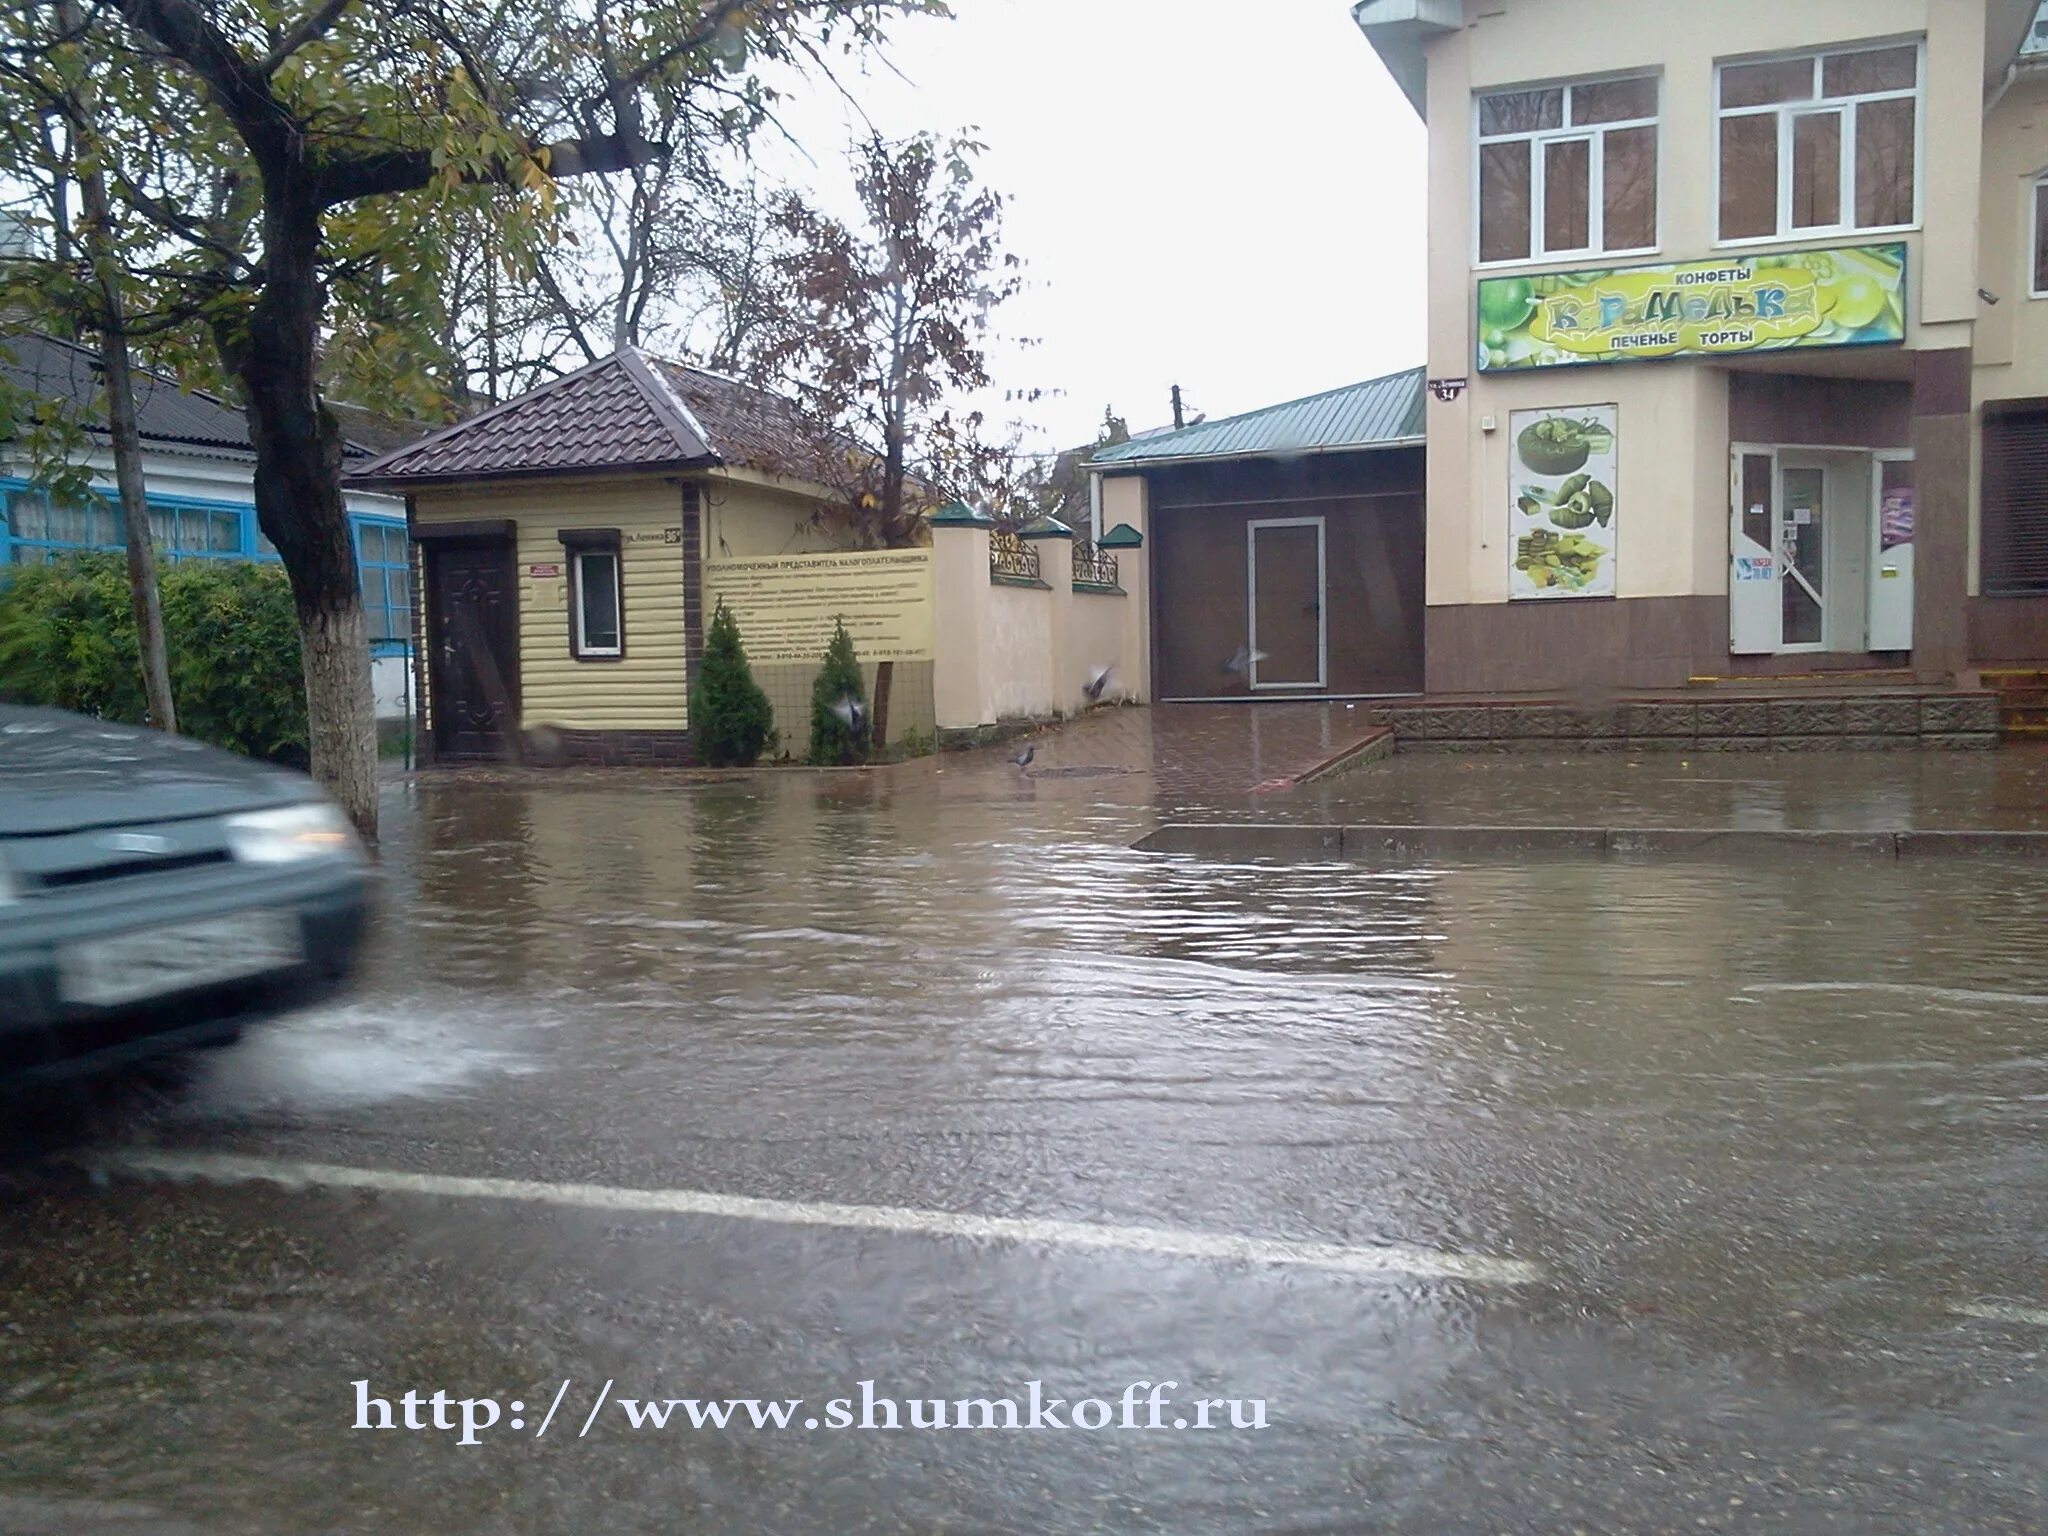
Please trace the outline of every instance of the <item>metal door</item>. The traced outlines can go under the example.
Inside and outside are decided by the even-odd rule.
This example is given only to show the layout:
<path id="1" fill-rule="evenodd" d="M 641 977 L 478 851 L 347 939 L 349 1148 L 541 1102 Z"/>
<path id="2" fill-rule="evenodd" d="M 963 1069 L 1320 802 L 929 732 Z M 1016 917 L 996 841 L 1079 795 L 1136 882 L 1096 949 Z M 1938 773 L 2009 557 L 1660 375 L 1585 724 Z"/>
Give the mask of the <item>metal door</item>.
<path id="1" fill-rule="evenodd" d="M 1326 685 L 1326 529 L 1322 517 L 1251 521 L 1247 526 L 1251 652 L 1250 685 L 1255 689 L 1320 688 Z"/>
<path id="2" fill-rule="evenodd" d="M 517 724 L 516 613 L 509 548 L 501 542 L 459 542 L 427 546 L 430 705 L 436 756 L 444 758 L 502 758 Z"/>
<path id="3" fill-rule="evenodd" d="M 1876 457 L 1868 613 L 1869 648 L 1874 651 L 1909 651 L 1913 645 L 1914 581 L 1916 518 L 1914 463 L 1910 453 L 1879 453 Z"/>
<path id="4" fill-rule="evenodd" d="M 1828 571 L 1826 530 L 1829 472 L 1816 462 L 1792 463 L 1781 456 L 1779 481 L 1778 554 L 1782 623 L 1781 652 L 1825 650 L 1829 640 L 1827 614 Z"/>
<path id="5" fill-rule="evenodd" d="M 1768 447 L 1737 445 L 1733 453 L 1730 537 L 1731 559 L 1729 586 L 1730 652 L 1739 655 L 1773 654 L 1781 647 L 1782 627 L 1777 535 L 1778 490 L 1776 452 Z"/>

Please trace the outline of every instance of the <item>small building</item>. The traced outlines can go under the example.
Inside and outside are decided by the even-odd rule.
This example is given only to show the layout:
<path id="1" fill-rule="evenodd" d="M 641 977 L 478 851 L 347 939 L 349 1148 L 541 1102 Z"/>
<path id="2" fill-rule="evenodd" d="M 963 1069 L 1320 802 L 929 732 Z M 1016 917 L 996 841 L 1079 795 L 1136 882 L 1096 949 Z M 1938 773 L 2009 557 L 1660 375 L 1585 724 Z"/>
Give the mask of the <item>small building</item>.
<path id="1" fill-rule="evenodd" d="M 257 526 L 253 488 L 254 450 L 244 412 L 206 393 L 183 390 L 167 376 L 138 367 L 134 376 L 145 485 L 159 561 L 234 559 L 276 561 L 279 557 Z M 85 508 L 56 506 L 30 483 L 31 466 L 19 448 L 8 450 L 0 475 L 0 569 L 86 551 L 120 551 L 124 543 L 115 473 L 99 399 L 102 388 L 97 351 L 41 333 L 17 331 L 0 341 L 0 378 L 37 398 L 58 403 L 84 423 L 92 446 L 85 459 L 99 501 Z M 391 496 L 352 489 L 346 498 L 362 586 L 377 712 L 383 722 L 403 720 L 409 704 L 407 652 L 412 633 L 403 502 Z M 349 466 L 368 463 L 371 451 L 351 439 L 344 451 Z"/>
<path id="2" fill-rule="evenodd" d="M 1125 526 L 1143 534 L 1150 586 L 1150 695 L 1159 699 L 1380 697 L 1418 693 L 1423 686 L 1425 526 L 1424 375 L 1416 369 L 1275 406 L 1145 437 L 1099 451 L 1092 460 L 1104 526 Z"/>
<path id="3" fill-rule="evenodd" d="M 1361 0 L 1354 15 L 1428 127 L 1427 688 L 1433 694 L 1542 692 L 1589 686 L 1665 689 L 1694 678 L 1865 671 L 1943 685 L 1977 669 L 2048 662 L 2048 67 L 2035 0 L 1879 0 L 1801 5 L 1758 0 Z"/>
<path id="4" fill-rule="evenodd" d="M 785 750 L 803 751 L 817 661 L 851 580 L 884 589 L 899 565 L 923 583 L 922 601 L 887 607 L 878 627 L 904 608 L 924 617 L 924 633 L 898 634 L 892 651 L 864 632 L 863 662 L 895 661 L 890 737 L 933 731 L 927 551 L 861 552 L 848 516 L 843 450 L 781 396 L 629 347 L 368 464 L 350 478 L 355 487 L 405 497 L 422 601 L 418 696 L 424 760 L 448 762 L 514 758 L 536 736 L 571 761 L 688 763 L 688 692 L 711 611 L 721 596 L 735 607 L 756 677 L 770 695 Z M 792 560 L 836 552 L 838 586 L 797 615 L 778 599 L 759 609 L 752 594 L 778 591 Z"/>

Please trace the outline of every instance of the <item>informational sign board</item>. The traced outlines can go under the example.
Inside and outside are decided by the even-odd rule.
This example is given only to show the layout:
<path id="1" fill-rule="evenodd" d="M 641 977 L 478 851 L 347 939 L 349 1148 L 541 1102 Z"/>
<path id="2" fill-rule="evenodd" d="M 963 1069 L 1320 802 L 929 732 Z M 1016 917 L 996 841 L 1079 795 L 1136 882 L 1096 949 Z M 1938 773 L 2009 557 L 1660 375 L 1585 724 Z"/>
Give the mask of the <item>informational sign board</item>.
<path id="1" fill-rule="evenodd" d="M 1771 351 L 1898 344 L 1906 338 L 1907 246 L 1891 244 L 1732 257 L 1719 261 L 1598 269 L 1528 277 L 1485 277 L 1478 285 L 1478 366 L 1487 373 L 1648 359 L 1729 356 Z"/>
<path id="2" fill-rule="evenodd" d="M 1616 556 L 1618 525 L 1618 407 L 1610 404 L 1515 412 L 1510 417 L 1511 445 L 1509 598 L 1540 599 L 1613 596 L 1616 592 Z"/>
<path id="3" fill-rule="evenodd" d="M 930 660 L 933 643 L 931 551 L 909 550 L 730 559 L 707 562 L 704 571 L 707 616 L 721 602 L 734 613 L 750 663 L 771 664 L 820 661 L 837 622 L 843 622 L 862 662 Z"/>

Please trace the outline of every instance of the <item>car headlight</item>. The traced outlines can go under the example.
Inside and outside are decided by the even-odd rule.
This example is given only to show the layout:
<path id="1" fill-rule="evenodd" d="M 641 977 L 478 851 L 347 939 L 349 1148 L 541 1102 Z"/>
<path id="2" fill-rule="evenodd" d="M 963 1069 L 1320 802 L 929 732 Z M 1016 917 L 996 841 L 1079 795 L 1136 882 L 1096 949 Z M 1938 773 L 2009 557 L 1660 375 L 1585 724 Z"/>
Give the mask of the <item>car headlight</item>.
<path id="1" fill-rule="evenodd" d="M 308 802 L 285 807 L 230 816 L 225 823 L 226 838 L 233 856 L 240 862 L 255 864 L 284 864 L 314 860 L 359 859 L 362 848 L 351 823 L 338 808 L 325 802 Z"/>

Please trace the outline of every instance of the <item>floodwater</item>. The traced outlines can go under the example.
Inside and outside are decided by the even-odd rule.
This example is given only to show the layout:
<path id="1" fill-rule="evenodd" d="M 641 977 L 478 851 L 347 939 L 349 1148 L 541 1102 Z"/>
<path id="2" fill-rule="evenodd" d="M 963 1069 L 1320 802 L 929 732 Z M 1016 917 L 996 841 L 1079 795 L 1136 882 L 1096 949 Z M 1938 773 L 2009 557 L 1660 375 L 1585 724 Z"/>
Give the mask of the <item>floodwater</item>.
<path id="1" fill-rule="evenodd" d="M 1051 792 L 993 770 L 937 795 L 928 781 L 841 776 L 687 788 L 658 778 L 397 786 L 388 804 L 389 918 L 358 996 L 262 1031 L 189 1074 L 110 1089 L 91 1142 L 10 1167 L 0 1199 L 0 1530 L 271 1533 L 366 1531 L 2039 1531 L 2048 1491 L 2048 864 L 2042 861 L 1486 862 L 1401 869 L 1219 862 L 1130 851 L 1152 813 L 1078 777 Z M 577 1435 L 604 1381 L 618 1398 L 831 1398 L 869 1381 L 896 1398 L 1101 1397 L 1172 1380 L 1176 1398 L 1263 1399 L 1266 1429 L 1051 1431 L 635 1429 L 611 1406 Z M 354 1430 L 357 1382 L 543 1405 L 569 1381 L 561 1424 L 547 1435 Z M 1267 1257 L 1194 1255 L 1132 1230 L 1258 1239 Z M 1384 1273 L 1287 1260 L 1286 1243 L 1389 1256 Z M 133 1164 L 138 1147 L 191 1158 L 178 1180 Z M 746 1217 L 703 1208 L 705 1194 L 777 1202 Z M 938 1216 L 848 1225 L 844 1206 Z M 671 1192 L 666 1212 L 602 1192 Z M 1091 1245 L 1047 1223 L 1126 1234 Z M 993 1236 L 952 1218 L 1014 1218 Z"/>

